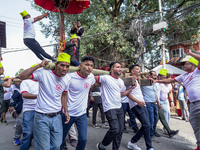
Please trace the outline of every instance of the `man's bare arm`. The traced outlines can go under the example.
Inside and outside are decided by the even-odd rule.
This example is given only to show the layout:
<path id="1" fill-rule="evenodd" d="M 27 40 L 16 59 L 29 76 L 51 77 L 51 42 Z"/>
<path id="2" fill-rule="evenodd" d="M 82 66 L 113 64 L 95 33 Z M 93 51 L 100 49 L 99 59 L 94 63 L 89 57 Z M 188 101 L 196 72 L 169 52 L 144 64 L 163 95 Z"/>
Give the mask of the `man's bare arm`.
<path id="1" fill-rule="evenodd" d="M 45 16 L 46 18 L 49 14 L 50 13 L 46 13 L 44 14 L 34 18 L 34 22 L 36 22 L 44 18 Z"/>
<path id="2" fill-rule="evenodd" d="M 43 67 L 48 64 L 48 61 L 47 60 L 43 60 L 41 63 L 31 68 L 29 68 L 20 73 L 18 77 L 19 77 L 19 79 L 23 80 L 28 79 L 32 79 L 32 78 L 31 74 L 36 70 L 41 67 Z"/>
<path id="3" fill-rule="evenodd" d="M 22 92 L 22 97 L 28 99 L 36 99 L 37 97 L 37 95 L 26 92 L 24 92 L 23 94 Z"/>
<path id="4" fill-rule="evenodd" d="M 142 107 L 146 104 L 145 103 L 144 101 L 141 101 L 137 99 L 130 94 L 129 93 L 127 97 L 131 100 L 135 102 L 141 107 Z"/>
<path id="5" fill-rule="evenodd" d="M 192 51 L 188 49 L 187 51 L 186 49 L 186 54 L 189 55 L 190 55 L 196 59 L 200 62 L 200 55 L 192 52 Z M 200 63 L 198 63 L 198 67 L 200 68 Z"/>
<path id="6" fill-rule="evenodd" d="M 3 87 L 10 87 L 12 82 L 12 79 L 14 79 L 14 77 L 10 78 L 7 78 L 9 79 L 2 84 Z"/>
<path id="7" fill-rule="evenodd" d="M 65 124 L 67 124 L 69 122 L 70 118 L 69 113 L 68 115 L 67 101 L 67 92 L 63 92 L 61 98 L 62 108 L 63 106 L 65 116 L 66 118 Z"/>
<path id="8" fill-rule="evenodd" d="M 121 93 L 121 97 L 126 96 L 137 86 L 137 83 L 135 82 L 134 86 L 133 86 L 129 89 L 128 89 Z"/>
<path id="9" fill-rule="evenodd" d="M 176 80 L 172 78 L 173 79 L 168 79 L 158 80 L 154 80 L 154 83 L 165 83 L 163 84 L 175 83 L 176 81 Z"/>

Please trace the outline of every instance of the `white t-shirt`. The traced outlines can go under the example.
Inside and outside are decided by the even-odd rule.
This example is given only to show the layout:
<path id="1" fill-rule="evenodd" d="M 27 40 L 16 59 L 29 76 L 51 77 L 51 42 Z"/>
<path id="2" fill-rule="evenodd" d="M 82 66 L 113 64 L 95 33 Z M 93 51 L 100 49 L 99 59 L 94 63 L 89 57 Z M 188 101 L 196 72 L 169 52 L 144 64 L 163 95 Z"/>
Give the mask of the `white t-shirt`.
<path id="1" fill-rule="evenodd" d="M 139 84 L 137 80 L 136 79 L 137 86 L 132 90 L 130 94 L 135 98 L 140 101 L 144 101 L 143 95 Z M 130 108 L 132 108 L 137 105 L 139 105 L 137 103 L 129 99 L 129 104 Z"/>
<path id="2" fill-rule="evenodd" d="M 67 74 L 71 77 L 71 83 L 70 81 L 69 89 L 67 95 L 68 100 L 67 103 L 68 108 L 68 112 L 70 116 L 76 116 L 74 117 L 80 116 L 86 113 L 87 106 L 88 102 L 88 96 L 90 88 L 95 82 L 95 79 L 93 74 L 88 75 L 88 77 L 86 78 L 81 76 L 78 72 L 73 72 L 75 73 L 71 73 Z"/>
<path id="3" fill-rule="evenodd" d="M 12 92 L 13 95 L 14 91 L 16 88 L 15 84 L 11 84 Z"/>
<path id="4" fill-rule="evenodd" d="M 124 92 L 125 88 L 122 87 L 125 87 L 124 82 L 122 79 L 113 77 L 114 76 L 108 75 L 102 75 L 101 77 L 100 75 L 98 80 L 101 84 L 101 90 L 102 100 L 104 112 L 105 112 L 111 109 L 116 109 L 121 108 L 121 92 Z"/>
<path id="5" fill-rule="evenodd" d="M 4 96 L 4 100 L 7 100 L 11 99 L 12 95 L 12 87 L 6 88 L 7 87 L 3 87 L 4 91 L 5 91 Z"/>
<path id="6" fill-rule="evenodd" d="M 61 97 L 63 92 L 67 92 L 68 90 L 69 85 L 70 81 L 70 76 L 68 75 L 63 76 L 65 77 L 61 77 L 57 75 L 51 70 L 48 70 L 40 69 L 33 72 L 32 77 L 33 79 L 38 81 L 39 83 L 39 92 L 37 98 L 37 103 L 36 110 L 37 112 L 46 113 L 54 113 L 60 111 L 62 106 L 61 103 Z"/>
<path id="7" fill-rule="evenodd" d="M 172 85 L 170 84 L 166 84 L 160 83 L 160 100 L 163 101 L 168 100 L 168 94 L 172 89 Z"/>
<path id="8" fill-rule="evenodd" d="M 200 68 L 196 68 L 194 71 L 189 73 L 185 73 L 175 78 L 176 81 L 180 83 L 183 82 L 184 85 L 186 89 L 190 102 L 194 102 L 198 100 L 200 100 Z"/>
<path id="9" fill-rule="evenodd" d="M 121 96 L 121 103 L 129 103 L 129 98 L 127 96 L 123 96 L 122 98 Z M 131 88 L 131 86 L 124 86 L 123 88 L 123 92 L 124 91 Z"/>
<path id="10" fill-rule="evenodd" d="M 39 90 L 39 86 L 38 81 L 33 80 L 29 80 L 29 79 L 27 80 L 23 80 L 20 86 L 20 92 L 21 94 L 26 92 L 34 95 L 38 95 Z M 37 99 L 31 99 L 23 98 L 23 112 L 28 111 L 30 111 L 35 110 L 37 102 Z"/>
<path id="11" fill-rule="evenodd" d="M 24 39 L 27 38 L 35 38 L 35 31 L 33 23 L 34 23 L 34 19 L 32 18 L 27 18 L 29 19 L 24 19 Z"/>
<path id="12" fill-rule="evenodd" d="M 159 102 L 160 100 L 160 83 L 155 83 L 155 85 L 157 90 L 156 94 Z"/>

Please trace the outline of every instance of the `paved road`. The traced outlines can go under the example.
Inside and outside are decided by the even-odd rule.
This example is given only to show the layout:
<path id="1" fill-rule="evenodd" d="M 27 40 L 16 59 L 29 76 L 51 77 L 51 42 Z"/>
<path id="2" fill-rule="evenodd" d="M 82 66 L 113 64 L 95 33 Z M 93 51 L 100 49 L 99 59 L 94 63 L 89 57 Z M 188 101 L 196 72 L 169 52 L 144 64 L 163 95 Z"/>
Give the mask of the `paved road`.
<path id="1" fill-rule="evenodd" d="M 178 135 L 173 137 L 174 138 L 169 138 L 164 134 L 162 130 L 162 126 L 159 121 L 158 126 L 158 132 L 163 136 L 159 138 L 160 142 L 161 143 L 154 143 L 153 141 L 153 146 L 155 150 L 191 150 L 196 148 L 195 139 L 190 123 L 180 120 L 180 117 L 178 117 L 172 116 L 170 120 L 170 127 L 174 130 L 180 130 Z M 9 124 L 7 125 L 0 124 L 0 150 L 18 150 L 20 146 L 14 146 L 12 142 L 13 142 L 14 129 L 13 128 L 15 122 L 14 120 L 8 112 L 7 119 L 7 120 Z M 88 140 L 86 148 L 86 150 L 96 150 L 96 144 L 102 140 L 107 130 L 108 129 L 101 129 L 103 128 L 97 129 L 92 127 L 91 118 L 89 118 L 88 121 Z M 126 145 L 127 147 L 127 142 L 130 141 L 131 137 L 135 134 L 129 129 L 131 128 L 127 127 L 130 132 L 128 133 L 124 133 L 123 136 L 120 148 L 120 150 L 127 150 Z M 146 148 L 144 140 L 144 138 L 140 138 L 142 139 L 138 142 L 138 146 L 143 150 L 147 149 Z M 76 148 L 71 147 L 68 143 L 68 148 L 69 150 L 73 150 Z M 111 145 L 107 146 L 107 150 L 111 150 Z M 34 150 L 34 149 L 33 145 L 30 149 L 30 150 Z"/>

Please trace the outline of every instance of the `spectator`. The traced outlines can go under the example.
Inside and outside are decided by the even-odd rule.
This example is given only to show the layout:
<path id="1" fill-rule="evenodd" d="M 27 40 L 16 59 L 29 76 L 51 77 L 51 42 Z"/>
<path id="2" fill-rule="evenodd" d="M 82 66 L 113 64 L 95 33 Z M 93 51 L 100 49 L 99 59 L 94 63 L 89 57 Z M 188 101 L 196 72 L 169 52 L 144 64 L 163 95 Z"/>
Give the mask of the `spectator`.
<path id="1" fill-rule="evenodd" d="M 77 20 L 77 24 L 76 25 L 73 23 L 72 22 L 73 26 L 70 32 L 72 34 L 76 34 L 77 35 L 78 47 L 76 49 L 77 52 L 76 55 L 77 60 L 79 61 L 79 56 L 80 44 L 81 36 L 84 36 L 84 29 L 81 25 L 81 24 L 80 20 Z"/>
<path id="2" fill-rule="evenodd" d="M 13 140 L 13 144 L 17 146 L 18 145 L 20 145 L 20 139 L 22 134 L 23 126 L 23 113 L 21 113 L 22 111 L 23 101 L 22 97 L 20 93 L 20 85 L 22 84 L 18 84 L 14 91 L 14 92 L 11 99 L 14 101 L 11 104 L 10 102 L 10 106 L 9 111 L 11 112 L 15 109 L 17 115 L 15 128 L 15 133 L 13 137 L 14 141 Z"/>
<path id="3" fill-rule="evenodd" d="M 102 123 L 101 127 L 108 127 L 108 126 L 105 122 L 105 115 L 103 109 L 102 100 L 101 96 L 100 87 L 95 87 L 91 94 L 91 99 L 94 99 L 93 102 L 94 100 L 93 105 L 93 112 L 92 119 L 93 127 L 98 128 L 99 128 L 99 127 L 96 122 L 96 117 L 98 108 L 99 108 L 101 115 L 101 119 Z"/>
<path id="4" fill-rule="evenodd" d="M 77 51 L 78 45 L 77 38 L 76 34 L 73 34 L 70 41 L 67 41 L 65 49 L 65 51 L 63 51 L 71 56 L 70 62 L 71 60 L 71 65 L 75 66 L 79 66 L 80 65 L 79 58 L 77 55 L 77 53 L 80 53 Z"/>
<path id="5" fill-rule="evenodd" d="M 186 120 L 187 123 L 189 120 L 189 113 L 186 101 L 187 101 L 187 95 L 185 87 L 183 84 L 184 83 L 180 83 L 178 86 L 178 90 L 177 99 L 179 100 L 180 108 L 181 106 L 182 115 L 182 117 L 183 115 L 182 120 Z"/>
<path id="6" fill-rule="evenodd" d="M 37 97 L 39 90 L 39 85 L 38 81 L 32 80 L 23 80 L 21 84 L 20 92 L 23 98 L 23 136 L 21 140 L 20 149 L 21 150 L 28 150 L 31 144 L 32 138 L 33 140 L 33 128 L 34 120 L 35 110 L 37 102 Z M 33 67 L 35 66 L 34 64 Z"/>
<path id="7" fill-rule="evenodd" d="M 1 108 L 1 123 L 5 125 L 9 125 L 8 124 L 6 120 L 6 114 L 8 110 L 10 104 L 10 100 L 12 95 L 12 87 L 11 86 L 7 88 L 6 87 L 2 87 L 4 88 L 4 98 Z M 6 77 L 9 78 L 9 77 L 10 76 Z"/>

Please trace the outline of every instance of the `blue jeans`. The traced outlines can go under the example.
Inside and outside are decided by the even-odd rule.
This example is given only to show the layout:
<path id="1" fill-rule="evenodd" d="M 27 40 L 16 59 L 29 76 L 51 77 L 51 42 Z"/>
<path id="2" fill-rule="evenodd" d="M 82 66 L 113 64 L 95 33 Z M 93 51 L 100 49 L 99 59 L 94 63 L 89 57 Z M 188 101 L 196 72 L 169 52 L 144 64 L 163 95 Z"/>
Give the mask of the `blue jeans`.
<path id="1" fill-rule="evenodd" d="M 129 104 L 130 103 L 122 103 L 122 106 L 124 114 L 124 128 L 126 128 L 125 125 L 125 115 L 127 111 L 130 118 L 131 126 L 131 128 L 133 128 L 137 126 L 137 124 L 135 118 L 136 118 L 134 114 L 131 110 Z"/>
<path id="2" fill-rule="evenodd" d="M 47 117 L 46 115 L 40 114 L 36 112 L 35 114 L 34 121 L 34 142 L 35 150 L 60 150 L 60 146 L 62 143 L 62 137 L 63 133 L 62 126 L 62 119 L 60 114 L 57 115 L 53 117 Z"/>
<path id="3" fill-rule="evenodd" d="M 164 101 L 160 100 L 160 103 L 162 107 L 164 114 L 166 120 L 169 125 L 170 115 L 170 110 L 169 101 L 167 100 Z"/>
<path id="4" fill-rule="evenodd" d="M 153 136 L 154 134 L 154 127 L 153 129 L 154 125 L 156 125 L 158 121 L 158 112 L 157 105 L 149 102 L 146 102 L 146 104 L 149 116 L 150 124 L 150 136 Z"/>
<path id="5" fill-rule="evenodd" d="M 66 119 L 64 114 L 62 114 L 63 128 L 63 135 L 62 144 L 61 149 L 65 141 L 65 138 L 69 131 L 73 123 L 75 123 L 77 127 L 78 133 L 78 143 L 76 149 L 77 150 L 84 150 L 86 146 L 87 138 L 87 117 L 86 113 L 82 115 L 77 117 L 70 116 L 70 121 L 66 124 L 63 123 L 67 120 Z"/>
<path id="6" fill-rule="evenodd" d="M 147 108 L 145 106 L 141 107 L 138 105 L 137 105 L 132 108 L 131 109 L 135 115 L 141 123 L 141 127 L 137 133 L 132 137 L 131 142 L 134 143 L 138 142 L 143 135 L 144 135 L 145 142 L 147 147 L 147 149 L 152 148 L 152 144 L 150 136 L 150 124 L 148 112 Z"/>
<path id="7" fill-rule="evenodd" d="M 35 111 L 27 111 L 23 113 L 23 136 L 21 140 L 20 146 L 20 150 L 28 150 L 30 146 L 31 142 L 33 138 L 33 129 L 34 119 Z"/>

